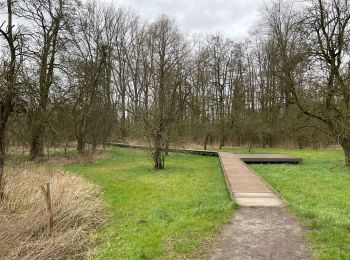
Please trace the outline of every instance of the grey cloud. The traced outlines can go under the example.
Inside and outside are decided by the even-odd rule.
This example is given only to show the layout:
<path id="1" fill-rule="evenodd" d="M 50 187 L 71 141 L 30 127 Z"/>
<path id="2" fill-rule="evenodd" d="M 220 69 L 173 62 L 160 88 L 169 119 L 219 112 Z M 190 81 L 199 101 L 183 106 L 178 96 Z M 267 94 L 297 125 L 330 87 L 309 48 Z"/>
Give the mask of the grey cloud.
<path id="1" fill-rule="evenodd" d="M 241 38 L 247 35 L 252 26 L 254 25 L 257 19 L 258 9 L 262 6 L 263 0 L 183 0 L 121 0 L 117 2 L 125 6 L 129 6 L 137 10 L 143 18 L 152 20 L 161 14 L 165 14 L 175 18 L 182 29 L 187 32 L 192 33 L 197 33 L 201 32 L 206 33 L 214 33 L 219 31 L 230 37 L 236 37 Z"/>

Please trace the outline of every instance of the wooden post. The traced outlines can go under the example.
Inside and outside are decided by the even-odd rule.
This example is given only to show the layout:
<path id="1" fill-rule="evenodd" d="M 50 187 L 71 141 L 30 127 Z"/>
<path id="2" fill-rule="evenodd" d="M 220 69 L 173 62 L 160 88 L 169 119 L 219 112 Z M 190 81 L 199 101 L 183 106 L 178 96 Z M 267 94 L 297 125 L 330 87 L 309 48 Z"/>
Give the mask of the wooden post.
<path id="1" fill-rule="evenodd" d="M 49 232 L 51 232 L 53 227 L 53 215 L 51 199 L 50 188 L 50 184 L 48 183 L 46 183 L 46 190 L 44 185 L 41 185 L 41 189 L 45 199 L 47 207 L 48 219 L 48 226 Z"/>

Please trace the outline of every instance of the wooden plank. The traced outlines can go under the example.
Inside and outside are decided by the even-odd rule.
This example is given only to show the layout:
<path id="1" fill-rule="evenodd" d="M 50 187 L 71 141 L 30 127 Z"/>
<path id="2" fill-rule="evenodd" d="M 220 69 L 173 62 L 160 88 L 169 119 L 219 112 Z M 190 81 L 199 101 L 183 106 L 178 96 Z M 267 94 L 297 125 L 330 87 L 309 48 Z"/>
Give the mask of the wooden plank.
<path id="1" fill-rule="evenodd" d="M 247 167 L 245 163 L 241 160 L 239 155 L 237 155 L 230 153 L 220 152 L 219 155 L 220 160 L 225 176 L 226 181 L 230 191 L 232 197 L 237 204 L 241 206 L 256 207 L 279 207 L 283 205 L 283 201 L 278 194 L 273 191 L 265 182 Z"/>

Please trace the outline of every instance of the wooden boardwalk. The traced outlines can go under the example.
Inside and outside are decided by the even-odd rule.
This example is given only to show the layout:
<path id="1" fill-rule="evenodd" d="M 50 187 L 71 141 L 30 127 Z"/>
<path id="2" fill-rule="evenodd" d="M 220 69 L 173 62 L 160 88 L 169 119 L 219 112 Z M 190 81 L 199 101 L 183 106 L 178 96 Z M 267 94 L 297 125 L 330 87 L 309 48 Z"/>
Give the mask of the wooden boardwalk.
<path id="1" fill-rule="evenodd" d="M 281 162 L 288 162 L 296 163 L 302 159 L 291 158 L 286 155 L 268 154 L 251 154 L 245 155 L 220 152 L 219 156 L 221 163 L 232 198 L 242 207 L 235 211 L 235 213 L 230 223 L 223 227 L 221 238 L 217 242 L 213 249 L 210 260 L 278 260 L 282 259 L 289 260 L 294 260 L 298 259 L 309 260 L 313 259 L 312 254 L 308 245 L 304 238 L 302 229 L 294 217 L 283 207 L 283 199 L 264 181 L 251 170 L 247 166 L 243 160 L 249 158 L 250 162 L 256 160 L 266 160 L 262 163 L 267 163 L 272 159 L 272 163 Z"/>
<path id="2" fill-rule="evenodd" d="M 261 207 L 279 207 L 283 205 L 283 199 L 267 184 L 263 180 L 247 167 L 246 163 L 292 163 L 294 164 L 303 161 L 299 158 L 293 158 L 284 154 L 235 154 L 227 152 L 221 152 L 202 150 L 183 149 L 175 148 L 171 148 L 167 150 L 173 152 L 186 153 L 198 155 L 213 156 L 217 156 L 220 158 L 221 166 L 224 172 L 229 190 L 234 201 L 240 206 Z M 125 144 L 121 143 L 109 143 L 109 145 L 128 148 L 147 149 L 151 149 L 150 147 L 146 146 Z"/>
<path id="3" fill-rule="evenodd" d="M 244 207 L 237 209 L 231 221 L 228 225 L 224 226 L 221 238 L 217 242 L 212 252 L 210 259 L 215 260 L 263 260 L 267 259 L 272 260 L 278 260 L 313 259 L 309 248 L 303 237 L 303 231 L 295 219 L 287 212 L 283 206 L 283 199 L 267 184 L 251 170 L 247 167 L 246 163 L 299 163 L 303 159 L 296 158 L 292 158 L 287 155 L 271 154 L 236 154 L 223 152 L 183 149 L 170 149 L 168 151 L 209 156 L 218 156 L 220 160 L 221 164 L 232 199 L 239 205 Z M 116 143 L 110 143 L 110 145 L 122 147 L 144 149 L 150 149 L 149 147 Z"/>
<path id="4" fill-rule="evenodd" d="M 226 152 L 220 152 L 219 155 L 220 160 L 232 198 L 236 201 L 237 204 L 241 206 L 260 207 L 278 207 L 283 205 L 283 199 L 275 192 L 258 176 L 248 168 L 241 158 L 275 158 L 290 158 L 286 155 L 264 154 L 252 154 L 246 155 L 234 154 Z"/>

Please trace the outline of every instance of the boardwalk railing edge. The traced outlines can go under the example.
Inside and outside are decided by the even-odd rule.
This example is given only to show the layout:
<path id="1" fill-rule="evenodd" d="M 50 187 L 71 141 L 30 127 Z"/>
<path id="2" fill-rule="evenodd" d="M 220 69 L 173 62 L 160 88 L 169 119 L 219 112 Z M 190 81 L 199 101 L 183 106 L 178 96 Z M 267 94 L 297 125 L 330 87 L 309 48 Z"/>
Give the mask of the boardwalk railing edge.
<path id="1" fill-rule="evenodd" d="M 168 151 L 171 152 L 183 153 L 190 154 L 198 155 L 211 156 L 218 157 L 218 152 L 214 151 L 202 150 L 182 149 L 178 148 L 168 148 Z M 126 144 L 124 143 L 119 143 L 109 142 L 108 145 L 119 147 L 128 148 L 132 148 L 148 150 L 153 149 L 147 146 Z"/>
<path id="2" fill-rule="evenodd" d="M 265 163 L 272 164 L 276 163 L 277 164 L 282 163 L 297 164 L 303 161 L 303 159 L 301 158 L 240 158 L 244 163 L 249 164 L 254 164 Z M 216 151 L 204 150 L 185 149 L 179 148 L 168 148 L 169 153 L 170 152 L 183 153 L 197 155 L 210 156 L 219 157 L 219 152 Z M 142 145 L 136 145 L 121 143 L 109 142 L 108 145 L 126 148 L 134 148 L 138 149 L 151 150 L 152 148 Z"/>
<path id="3" fill-rule="evenodd" d="M 221 169 L 224 176 L 225 181 L 227 188 L 228 191 L 232 202 L 236 204 L 234 197 L 234 195 L 232 189 L 232 188 L 228 179 L 228 176 L 224 166 L 223 167 L 223 162 L 221 157 L 219 153 L 218 152 L 218 156 L 220 164 Z"/>

